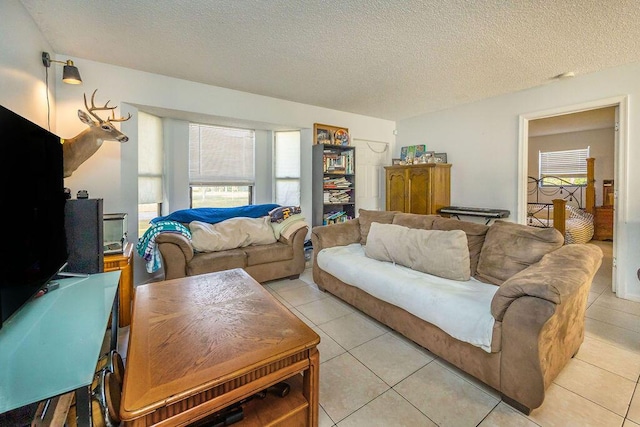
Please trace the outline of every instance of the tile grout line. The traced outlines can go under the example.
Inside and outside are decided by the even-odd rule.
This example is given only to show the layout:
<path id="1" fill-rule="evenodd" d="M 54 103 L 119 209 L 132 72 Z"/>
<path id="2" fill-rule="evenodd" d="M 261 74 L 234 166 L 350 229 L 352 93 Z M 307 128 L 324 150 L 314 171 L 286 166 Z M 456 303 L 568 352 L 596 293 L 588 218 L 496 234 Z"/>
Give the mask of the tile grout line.
<path id="1" fill-rule="evenodd" d="M 596 402 L 571 390 L 557 383 L 553 382 L 551 382 L 555 385 L 567 391 L 568 392 L 573 394 L 587 401 L 592 403 L 597 406 L 605 410 L 610 413 L 623 419 L 624 422 L 625 417 L 615 412 Z"/>

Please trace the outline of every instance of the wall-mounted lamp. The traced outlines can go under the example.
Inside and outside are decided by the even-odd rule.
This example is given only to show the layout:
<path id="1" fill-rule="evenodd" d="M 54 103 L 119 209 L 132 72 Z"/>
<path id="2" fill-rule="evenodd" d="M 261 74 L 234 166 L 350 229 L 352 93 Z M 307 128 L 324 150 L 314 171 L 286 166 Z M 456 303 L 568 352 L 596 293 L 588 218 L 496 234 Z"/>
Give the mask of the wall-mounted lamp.
<path id="1" fill-rule="evenodd" d="M 81 84 L 82 82 L 78 69 L 74 66 L 73 61 L 69 60 L 65 61 L 52 60 L 48 52 L 42 52 L 42 62 L 45 67 L 50 67 L 52 62 L 64 64 L 62 81 L 69 84 Z"/>

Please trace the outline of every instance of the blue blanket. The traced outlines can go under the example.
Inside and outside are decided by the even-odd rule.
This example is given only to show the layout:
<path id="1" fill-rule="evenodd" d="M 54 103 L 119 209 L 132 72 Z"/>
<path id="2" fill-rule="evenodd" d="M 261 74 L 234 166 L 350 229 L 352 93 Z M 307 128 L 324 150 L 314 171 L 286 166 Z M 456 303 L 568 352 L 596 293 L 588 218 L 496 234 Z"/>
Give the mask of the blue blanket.
<path id="1" fill-rule="evenodd" d="M 212 224 L 218 223 L 231 218 L 240 217 L 257 218 L 268 215 L 271 210 L 281 206 L 277 204 L 260 204 L 256 205 L 250 205 L 226 208 L 196 208 L 180 210 L 174 212 L 166 216 L 157 217 L 151 220 L 151 225 L 161 221 L 175 221 L 183 223 L 189 223 L 192 221 L 199 221 Z"/>

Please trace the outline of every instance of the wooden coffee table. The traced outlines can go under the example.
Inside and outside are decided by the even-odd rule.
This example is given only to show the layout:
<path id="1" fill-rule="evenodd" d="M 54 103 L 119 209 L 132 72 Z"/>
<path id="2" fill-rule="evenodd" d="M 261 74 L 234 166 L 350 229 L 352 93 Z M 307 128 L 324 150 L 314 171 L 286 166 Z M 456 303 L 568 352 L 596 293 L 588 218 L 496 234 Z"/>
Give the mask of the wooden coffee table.
<path id="1" fill-rule="evenodd" d="M 244 418 L 237 426 L 295 425 L 318 426 L 319 354 L 316 347 L 320 340 L 319 336 L 285 307 L 242 269 L 229 270 L 138 286 L 135 292 L 120 415 L 125 426 L 183 426 L 204 418 L 283 380 L 291 385 L 291 392 L 284 398 L 272 396 L 262 399 L 253 399 L 245 405 Z"/>

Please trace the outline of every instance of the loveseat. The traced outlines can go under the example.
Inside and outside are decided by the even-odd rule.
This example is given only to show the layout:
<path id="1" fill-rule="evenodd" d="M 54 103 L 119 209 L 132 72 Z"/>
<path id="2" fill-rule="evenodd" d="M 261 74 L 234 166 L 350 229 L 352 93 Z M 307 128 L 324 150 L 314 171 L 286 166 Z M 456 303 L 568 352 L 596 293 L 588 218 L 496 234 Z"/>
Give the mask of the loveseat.
<path id="1" fill-rule="evenodd" d="M 526 414 L 543 403 L 546 389 L 566 364 L 577 352 L 584 338 L 584 320 L 588 293 L 594 276 L 602 261 L 602 250 L 591 244 L 565 244 L 562 235 L 553 228 L 541 229 L 499 220 L 490 226 L 433 215 L 422 215 L 383 211 L 360 211 L 359 217 L 344 223 L 314 227 L 311 232 L 314 251 L 313 278 L 320 289 L 329 292 L 400 333 L 500 392 L 506 402 Z"/>
<path id="2" fill-rule="evenodd" d="M 193 233 L 191 237 L 176 232 L 161 232 L 155 238 L 155 243 L 161 256 L 165 280 L 237 268 L 242 268 L 258 282 L 263 282 L 284 278 L 297 278 L 304 271 L 305 265 L 304 244 L 309 228 L 300 215 L 293 215 L 271 228 L 268 217 L 256 218 L 232 218 L 216 224 L 207 224 L 198 220 L 187 224 Z"/>

